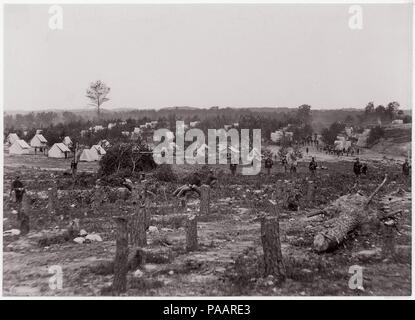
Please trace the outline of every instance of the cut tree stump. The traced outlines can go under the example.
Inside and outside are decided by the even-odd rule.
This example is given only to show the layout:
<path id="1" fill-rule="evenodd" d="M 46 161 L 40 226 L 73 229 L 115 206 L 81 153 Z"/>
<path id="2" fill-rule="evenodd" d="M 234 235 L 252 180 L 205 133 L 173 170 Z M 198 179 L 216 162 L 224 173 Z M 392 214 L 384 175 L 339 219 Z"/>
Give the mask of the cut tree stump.
<path id="1" fill-rule="evenodd" d="M 393 220 L 390 220 L 385 223 L 382 223 L 382 234 L 383 238 L 382 253 L 383 258 L 395 257 L 395 254 L 396 241 L 395 236 L 396 230 L 396 226 Z"/>
<path id="2" fill-rule="evenodd" d="M 281 244 L 280 246 L 279 234 L 278 219 L 274 217 L 264 217 L 261 222 L 261 238 L 264 254 L 264 261 L 265 275 L 272 275 L 276 277 L 282 282 L 285 278 L 285 268 L 282 259 Z"/>
<path id="3" fill-rule="evenodd" d="M 115 217 L 113 218 L 116 223 L 116 251 L 114 263 L 114 278 L 113 282 L 112 287 L 113 292 L 117 295 L 126 291 L 127 289 L 128 256 L 129 252 L 128 243 L 128 219 L 125 217 Z"/>
<path id="4" fill-rule="evenodd" d="M 315 185 L 312 181 L 308 181 L 307 186 L 307 201 L 309 205 L 312 205 L 314 203 L 315 197 Z"/>
<path id="5" fill-rule="evenodd" d="M 25 235 L 29 233 L 30 229 L 30 225 L 29 221 L 30 221 L 31 200 L 28 195 L 24 194 L 23 193 L 22 203 L 20 209 L 19 215 L 20 225 L 20 230 L 22 235 Z"/>
<path id="6" fill-rule="evenodd" d="M 337 199 L 329 206 L 322 211 L 327 212 L 334 211 L 339 214 L 335 219 L 332 227 L 319 233 L 315 236 L 313 245 L 315 250 L 318 252 L 324 252 L 333 250 L 346 239 L 348 235 L 365 221 L 368 217 L 366 211 L 375 194 L 376 194 L 385 183 L 387 179 L 386 174 L 383 181 L 372 194 L 369 198 L 366 197 L 358 193 L 345 195 Z"/>
<path id="7" fill-rule="evenodd" d="M 147 244 L 146 232 L 147 226 L 146 209 L 138 206 L 135 210 L 135 213 L 131 217 L 129 224 L 129 231 L 130 242 L 133 246 L 142 247 L 146 246 Z"/>
<path id="8" fill-rule="evenodd" d="M 274 205 L 273 207 L 274 215 L 272 216 L 266 216 L 261 219 L 261 239 L 263 248 L 264 256 L 264 261 L 265 275 L 271 275 L 276 277 L 280 281 L 284 281 L 286 277 L 286 273 L 282 255 L 279 231 L 279 220 L 278 213 Z"/>
<path id="9" fill-rule="evenodd" d="M 49 215 L 54 215 L 56 214 L 57 200 L 58 196 L 57 187 L 55 183 L 54 182 L 51 188 L 48 188 L 48 203 L 47 207 Z"/>
<path id="10" fill-rule="evenodd" d="M 198 249 L 197 228 L 197 219 L 196 215 L 192 215 L 188 217 L 186 227 L 186 247 L 187 251 L 195 251 Z"/>
<path id="11" fill-rule="evenodd" d="M 200 214 L 202 215 L 206 215 L 210 214 L 210 187 L 207 185 L 202 185 L 200 188 L 201 193 L 200 200 Z"/>

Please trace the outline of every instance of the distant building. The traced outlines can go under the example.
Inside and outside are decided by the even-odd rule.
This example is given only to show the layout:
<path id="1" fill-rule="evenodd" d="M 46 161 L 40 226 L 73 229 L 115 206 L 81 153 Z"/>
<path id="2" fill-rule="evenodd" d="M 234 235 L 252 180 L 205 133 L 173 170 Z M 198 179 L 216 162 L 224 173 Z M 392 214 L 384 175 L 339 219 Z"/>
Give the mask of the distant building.
<path id="1" fill-rule="evenodd" d="M 20 155 L 25 154 L 29 154 L 31 148 L 24 140 L 20 140 L 20 139 L 14 142 L 9 149 L 9 154 L 15 154 Z"/>
<path id="2" fill-rule="evenodd" d="M 403 124 L 403 120 L 401 119 L 396 119 L 392 121 L 392 124 Z"/>
<path id="3" fill-rule="evenodd" d="M 276 131 L 271 133 L 271 141 L 275 142 L 276 143 L 278 142 L 283 138 L 284 134 L 282 131 L 278 131 L 278 130 Z"/>
<path id="4" fill-rule="evenodd" d="M 351 136 L 353 133 L 353 128 L 351 127 L 346 127 L 345 130 L 345 132 L 347 136 Z"/>
<path id="5" fill-rule="evenodd" d="M 101 125 L 97 125 L 92 128 L 94 132 L 100 131 L 104 129 L 105 128 Z"/>

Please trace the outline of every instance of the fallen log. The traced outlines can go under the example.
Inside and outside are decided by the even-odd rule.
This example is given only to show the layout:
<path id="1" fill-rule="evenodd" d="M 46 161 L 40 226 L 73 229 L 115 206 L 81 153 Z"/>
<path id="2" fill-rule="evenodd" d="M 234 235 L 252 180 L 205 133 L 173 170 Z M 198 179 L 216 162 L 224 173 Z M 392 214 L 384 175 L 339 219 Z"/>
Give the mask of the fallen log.
<path id="1" fill-rule="evenodd" d="M 367 217 L 365 211 L 375 195 L 386 182 L 387 177 L 386 174 L 384 180 L 368 198 L 358 193 L 345 195 L 339 198 L 330 205 L 330 210 L 329 211 L 334 209 L 338 211 L 338 216 L 334 221 L 333 226 L 327 230 L 320 232 L 315 236 L 313 245 L 315 250 L 318 252 L 324 252 L 333 250 L 341 243 L 345 240 L 347 236 L 361 224 Z"/>

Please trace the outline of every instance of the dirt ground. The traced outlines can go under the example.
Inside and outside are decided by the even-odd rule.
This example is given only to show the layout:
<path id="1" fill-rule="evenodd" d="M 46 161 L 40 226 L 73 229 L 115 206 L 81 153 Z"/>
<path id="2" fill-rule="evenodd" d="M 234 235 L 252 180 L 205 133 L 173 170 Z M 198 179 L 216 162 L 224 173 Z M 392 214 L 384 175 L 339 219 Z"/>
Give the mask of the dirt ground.
<path id="1" fill-rule="evenodd" d="M 167 218 L 173 214 L 198 212 L 198 198 L 191 199 L 187 210 L 179 208 L 170 193 L 179 183 L 159 183 L 157 197 L 152 202 L 153 208 L 150 227 L 147 235 L 149 252 L 153 252 L 137 270 L 128 273 L 128 289 L 125 295 L 132 296 L 277 296 L 285 295 L 302 296 L 406 296 L 411 294 L 411 188 L 410 177 L 403 177 L 395 159 L 385 159 L 382 155 L 367 153 L 361 156 L 369 165 L 369 174 L 361 178 L 357 188 L 367 196 L 378 186 L 387 172 L 389 179 L 371 204 L 367 214 L 377 212 L 388 203 L 399 206 L 403 212 L 398 216 L 395 237 L 395 254 L 387 254 L 382 250 L 386 244 L 381 223 L 367 225 L 353 232 L 341 246 L 333 252 L 318 254 L 311 248 L 315 234 L 331 222 L 324 216 L 307 217 L 310 211 L 321 208 L 352 189 L 356 182 L 352 172 L 352 158 L 331 156 L 312 150 L 299 164 L 299 172 L 295 175 L 285 172 L 277 163 L 269 176 L 264 172 L 257 176 L 231 176 L 226 165 L 214 166 L 220 183 L 212 190 L 210 216 L 198 216 L 198 232 L 199 250 L 186 253 L 185 229 L 183 222 Z M 113 279 L 113 273 L 104 267 L 115 257 L 115 227 L 111 218 L 114 212 L 107 212 L 104 205 L 98 214 L 94 214 L 87 203 L 66 199 L 58 199 L 61 206 L 55 216 L 50 216 L 46 211 L 47 199 L 33 202 L 30 220 L 31 232 L 24 236 L 3 236 L 3 294 L 7 296 L 82 296 L 107 295 Z M 60 189 L 71 188 L 70 178 L 62 173 L 69 168 L 69 161 L 38 156 L 6 156 L 4 160 L 4 195 L 3 230 L 18 228 L 15 204 L 9 201 L 10 181 L 16 174 L 20 175 L 31 192 L 45 192 L 50 184 L 50 173 L 55 173 L 63 181 Z M 276 200 L 280 217 L 281 241 L 287 279 L 283 284 L 270 277 L 263 277 L 260 266 L 262 250 L 260 235 L 260 224 L 255 217 L 268 209 L 261 206 L 253 207 L 252 203 L 266 203 L 272 197 Z M 79 244 L 71 241 L 39 246 L 38 238 L 66 227 L 73 218 L 80 218 L 80 227 L 90 233 L 98 233 L 104 241 Z M 279 198 L 275 198 L 275 189 L 284 183 L 294 185 L 301 194 L 299 211 L 290 211 L 284 208 Z M 355 264 L 363 268 L 363 288 L 350 289 L 349 282 L 352 275 L 349 271 Z M 61 289 L 50 288 L 50 266 L 58 266 L 62 269 L 63 281 Z M 305 187 L 311 178 L 316 183 L 318 191 L 312 204 L 305 199 Z M 309 177 L 308 160 L 313 155 L 317 156 L 318 164 L 328 169 L 318 170 L 316 177 Z M 97 163 L 81 163 L 78 169 L 93 174 L 97 169 Z M 195 168 L 190 166 L 180 167 L 173 168 L 180 176 Z"/>

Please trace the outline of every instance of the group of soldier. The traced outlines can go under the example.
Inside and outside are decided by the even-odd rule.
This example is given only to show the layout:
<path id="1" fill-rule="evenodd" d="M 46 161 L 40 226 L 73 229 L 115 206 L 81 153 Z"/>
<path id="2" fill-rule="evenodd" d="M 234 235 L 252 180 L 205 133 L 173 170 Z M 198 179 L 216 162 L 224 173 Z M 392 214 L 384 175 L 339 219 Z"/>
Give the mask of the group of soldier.
<path id="1" fill-rule="evenodd" d="M 176 189 L 173 194 L 179 198 L 184 198 L 190 193 L 194 192 L 200 196 L 200 187 L 202 184 L 202 180 L 200 175 L 197 171 L 188 179 L 188 183 L 185 184 Z M 21 204 L 25 191 L 25 187 L 18 175 L 12 183 L 10 195 L 11 197 L 14 192 L 16 203 Z M 368 167 L 366 163 L 362 163 L 357 157 L 353 165 L 353 172 L 357 178 L 363 175 L 368 175 Z M 210 169 L 206 178 L 203 183 L 211 187 L 212 187 L 217 183 L 218 179 L 215 175 L 213 170 Z M 308 164 L 308 168 L 311 176 L 315 176 L 318 166 L 314 156 Z M 267 156 L 264 163 L 267 174 L 270 174 L 274 163 L 271 156 Z M 402 165 L 402 174 L 409 177 L 411 166 L 407 158 Z M 297 173 L 297 162 L 295 158 L 290 164 L 290 173 Z M 230 163 L 230 169 L 232 176 L 236 175 L 237 164 Z M 286 157 L 282 157 L 281 163 L 286 173 L 287 170 L 288 162 Z"/>

